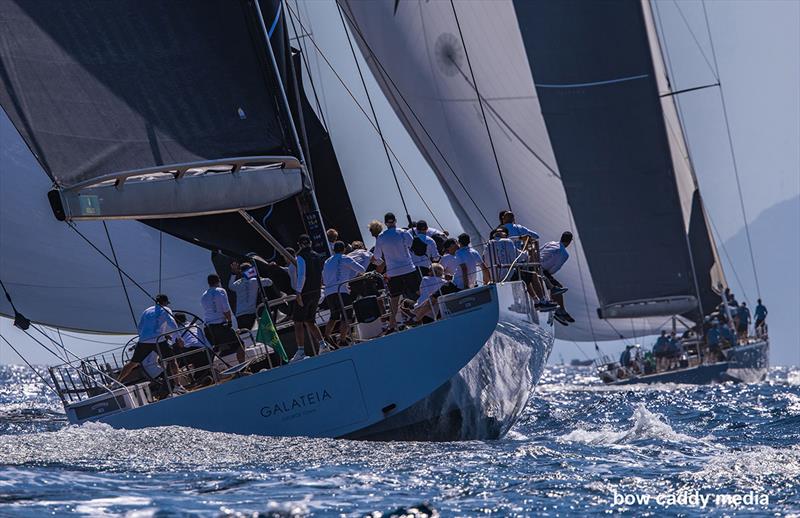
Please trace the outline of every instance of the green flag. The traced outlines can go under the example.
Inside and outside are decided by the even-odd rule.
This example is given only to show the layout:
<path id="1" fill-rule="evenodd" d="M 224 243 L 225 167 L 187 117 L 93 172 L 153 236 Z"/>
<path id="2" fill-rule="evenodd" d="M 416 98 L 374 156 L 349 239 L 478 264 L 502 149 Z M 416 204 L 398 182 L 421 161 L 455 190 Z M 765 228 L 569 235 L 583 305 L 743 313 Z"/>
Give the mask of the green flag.
<path id="1" fill-rule="evenodd" d="M 256 341 L 271 347 L 276 352 L 277 352 L 284 362 L 288 362 L 288 357 L 280 340 L 276 329 L 270 317 L 269 312 L 265 309 L 260 319 L 258 326 Z"/>

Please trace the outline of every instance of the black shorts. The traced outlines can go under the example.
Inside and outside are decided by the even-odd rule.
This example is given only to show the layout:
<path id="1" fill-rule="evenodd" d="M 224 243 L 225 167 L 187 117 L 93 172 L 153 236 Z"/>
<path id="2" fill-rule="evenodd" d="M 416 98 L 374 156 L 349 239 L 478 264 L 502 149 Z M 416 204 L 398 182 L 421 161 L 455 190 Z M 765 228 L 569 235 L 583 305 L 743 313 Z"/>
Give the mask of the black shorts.
<path id="1" fill-rule="evenodd" d="M 748 331 L 748 326 L 745 324 L 741 324 L 743 325 L 739 325 L 737 329 L 740 334 Z"/>
<path id="2" fill-rule="evenodd" d="M 419 289 L 422 278 L 418 270 L 413 271 L 402 275 L 391 277 L 388 282 L 390 295 L 394 297 L 402 295 L 407 298 L 416 299 L 418 296 Z"/>
<path id="3" fill-rule="evenodd" d="M 346 293 L 328 295 L 325 299 L 325 301 L 330 311 L 330 321 L 340 321 L 346 313 L 347 322 L 353 322 L 352 298 L 350 294 Z M 349 309 L 345 307 L 350 306 Z"/>
<path id="4" fill-rule="evenodd" d="M 550 274 L 547 270 L 543 270 L 543 274 L 552 286 L 554 288 L 559 288 L 563 287 L 560 282 L 555 279 L 552 274 Z"/>
<path id="5" fill-rule="evenodd" d="M 422 277 L 429 276 L 431 275 L 431 267 L 419 266 L 416 268 Z"/>
<path id="6" fill-rule="evenodd" d="M 302 297 L 302 306 L 296 302 L 293 303 L 292 312 L 292 319 L 296 322 L 314 322 L 316 318 L 316 313 L 319 303 L 320 292 L 317 290 L 314 291 L 306 292 L 301 295 L 297 295 Z"/>
<path id="7" fill-rule="evenodd" d="M 757 328 L 762 326 L 764 324 L 765 320 L 766 319 L 756 319 L 754 327 L 756 327 Z"/>
<path id="8" fill-rule="evenodd" d="M 205 334 L 210 344 L 223 356 L 228 354 L 240 348 L 240 344 L 235 331 L 230 325 L 222 324 L 208 324 L 205 328 Z"/>
<path id="9" fill-rule="evenodd" d="M 143 361 L 151 352 L 155 352 L 161 359 L 165 359 L 174 355 L 172 349 L 166 341 L 162 341 L 157 344 L 151 343 L 144 343 L 140 342 L 136 344 L 133 354 L 130 361 L 141 364 Z"/>
<path id="10" fill-rule="evenodd" d="M 237 315 L 236 319 L 239 330 L 240 329 L 252 330 L 254 324 L 256 320 L 256 316 L 254 312 L 249 314 Z"/>

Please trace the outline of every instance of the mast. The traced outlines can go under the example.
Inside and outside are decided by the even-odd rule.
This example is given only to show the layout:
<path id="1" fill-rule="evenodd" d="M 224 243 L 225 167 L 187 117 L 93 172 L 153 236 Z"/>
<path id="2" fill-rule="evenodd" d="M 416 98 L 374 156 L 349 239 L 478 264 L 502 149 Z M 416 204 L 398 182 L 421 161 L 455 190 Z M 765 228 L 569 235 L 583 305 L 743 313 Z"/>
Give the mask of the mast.
<path id="1" fill-rule="evenodd" d="M 256 9 L 260 28 L 265 39 L 270 62 L 278 84 L 282 102 L 287 114 L 292 135 L 299 157 L 299 161 L 303 166 L 302 171 L 308 186 L 309 198 L 312 214 L 304 214 L 309 233 L 313 241 L 323 241 L 329 254 L 331 253 L 331 246 L 324 234 L 325 226 L 316 196 L 302 144 L 299 137 L 286 92 L 277 63 L 272 47 L 270 33 L 267 28 L 259 0 L 255 0 L 254 4 Z M 279 2 L 278 9 L 282 9 L 282 2 Z M 302 118 L 302 111 L 297 115 Z"/>

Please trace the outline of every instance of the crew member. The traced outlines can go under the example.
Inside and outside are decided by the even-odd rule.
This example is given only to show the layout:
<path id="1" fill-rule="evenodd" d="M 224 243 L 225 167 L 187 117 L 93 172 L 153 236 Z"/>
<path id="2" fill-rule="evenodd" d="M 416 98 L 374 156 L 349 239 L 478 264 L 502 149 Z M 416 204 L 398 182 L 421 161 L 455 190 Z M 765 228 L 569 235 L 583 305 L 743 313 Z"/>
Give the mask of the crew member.
<path id="1" fill-rule="evenodd" d="M 219 276 L 211 273 L 207 278 L 208 288 L 201 297 L 201 305 L 204 311 L 205 333 L 208 340 L 216 349 L 221 356 L 225 356 L 236 350 L 237 360 L 241 363 L 245 361 L 245 352 L 233 327 L 233 316 L 226 291 L 222 288 Z"/>
<path id="2" fill-rule="evenodd" d="M 565 310 L 563 294 L 568 290 L 553 276 L 561 269 L 569 257 L 567 250 L 573 239 L 573 235 L 569 230 L 562 233 L 560 241 L 552 241 L 545 244 L 541 251 L 541 264 L 543 273 L 546 280 L 549 285 L 551 295 L 555 302 L 559 305 L 559 309 L 554 313 L 554 318 L 562 324 L 575 322 L 574 318 Z"/>
<path id="3" fill-rule="evenodd" d="M 483 272 L 483 283 L 488 284 L 490 280 L 489 277 L 489 271 L 480 254 L 470 245 L 471 239 L 467 233 L 463 233 L 458 237 L 459 247 L 455 254 L 458 266 L 453 283 L 460 289 L 467 289 L 476 286 L 478 268 Z"/>
<path id="4" fill-rule="evenodd" d="M 158 294 L 155 298 L 155 305 L 151 306 L 144 310 L 140 317 L 137 327 L 138 341 L 135 347 L 130 361 L 124 365 L 117 380 L 123 383 L 135 368 L 140 365 L 149 354 L 155 352 L 163 361 L 174 354 L 167 341 L 169 331 L 177 330 L 178 326 L 169 307 L 170 302 L 168 296 L 164 294 Z M 175 371 L 174 362 L 170 362 L 170 371 Z M 179 338 L 176 342 L 179 347 L 183 343 Z"/>
<path id="5" fill-rule="evenodd" d="M 417 299 L 421 277 L 414 265 L 411 256 L 410 248 L 413 240 L 409 233 L 396 228 L 396 216 L 390 212 L 385 214 L 384 219 L 387 228 L 378 235 L 374 252 L 375 256 L 381 259 L 386 265 L 386 274 L 389 279 L 388 283 L 390 296 L 390 321 L 386 333 L 390 333 L 396 330 L 396 317 L 401 296 L 406 298 Z"/>
<path id="6" fill-rule="evenodd" d="M 739 339 L 745 341 L 747 340 L 748 330 L 751 319 L 751 314 L 746 302 L 743 301 L 740 305 L 737 311 L 738 315 L 737 331 L 739 336 Z"/>
<path id="7" fill-rule="evenodd" d="M 325 261 L 322 273 L 325 299 L 330 312 L 330 318 L 325 328 L 324 337 L 332 343 L 331 334 L 336 324 L 341 322 L 340 329 L 339 346 L 345 345 L 353 318 L 351 305 L 352 301 L 348 285 L 348 281 L 364 273 L 365 269 L 352 258 L 344 254 L 345 244 L 339 240 L 333 244 L 333 255 Z"/>
<path id="8" fill-rule="evenodd" d="M 765 322 L 768 312 L 766 307 L 762 304 L 762 300 L 759 298 L 757 301 L 757 305 L 755 311 L 755 328 L 756 336 L 761 336 L 764 334 L 765 326 Z"/>
<path id="9" fill-rule="evenodd" d="M 240 265 L 237 261 L 230 264 L 232 273 L 229 281 L 228 288 L 236 294 L 236 320 L 239 329 L 252 330 L 256 320 L 256 315 L 259 291 L 261 287 L 267 287 L 272 286 L 272 281 L 267 278 L 260 278 L 256 269 L 251 263 L 245 262 Z"/>
<path id="10" fill-rule="evenodd" d="M 414 266 L 419 270 L 421 276 L 426 276 L 430 275 L 430 269 L 432 262 L 439 261 L 439 255 L 436 242 L 425 233 L 428 229 L 427 224 L 424 220 L 420 220 L 416 224 L 415 228 L 408 231 L 412 237 L 411 255 Z"/>
<path id="11" fill-rule="evenodd" d="M 305 333 L 308 332 L 313 344 L 318 344 L 320 352 L 325 352 L 330 347 L 324 341 L 321 333 L 315 322 L 317 310 L 321 293 L 323 256 L 311 249 L 311 238 L 303 233 L 298 239 L 298 251 L 295 258 L 298 265 L 289 264 L 289 271 L 296 297 L 292 317 L 294 321 L 294 330 L 298 349 L 291 361 L 298 361 L 305 358 Z M 311 349 L 315 355 L 317 352 L 312 344 Z"/>

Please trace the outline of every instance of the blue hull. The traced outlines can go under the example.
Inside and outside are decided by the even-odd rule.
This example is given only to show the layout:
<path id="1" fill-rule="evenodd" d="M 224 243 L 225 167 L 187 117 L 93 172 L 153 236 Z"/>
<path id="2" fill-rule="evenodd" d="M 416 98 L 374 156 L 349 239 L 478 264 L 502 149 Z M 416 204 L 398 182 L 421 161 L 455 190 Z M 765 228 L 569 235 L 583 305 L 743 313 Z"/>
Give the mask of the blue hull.
<path id="1" fill-rule="evenodd" d="M 750 344 L 735 347 L 727 351 L 727 361 L 710 364 L 706 364 L 684 369 L 678 369 L 667 372 L 636 377 L 611 383 L 615 385 L 623 385 L 645 383 L 706 384 L 728 382 L 756 383 L 762 381 L 766 378 L 769 365 L 769 343 L 767 339 Z"/>
<path id="2" fill-rule="evenodd" d="M 402 412 L 374 425 L 347 436 L 352 439 L 425 441 L 488 440 L 502 438 L 516 422 L 527 404 L 544 370 L 554 343 L 553 322 L 547 320 L 548 314 L 538 314 L 529 307 L 523 284 L 509 283 L 497 286 L 500 305 L 498 324 L 494 332 L 480 352 L 459 373 L 429 396 Z"/>
<path id="3" fill-rule="evenodd" d="M 444 301 L 448 316 L 435 323 L 361 343 L 337 351 L 142 406 L 111 409 L 88 418 L 126 429 L 175 425 L 229 433 L 288 436 L 338 437 L 397 440 L 440 440 L 491 439 L 503 436 L 518 419 L 543 371 L 553 343 L 552 322 L 540 322 L 540 315 L 533 311 L 523 283 L 515 282 L 461 292 Z"/>

